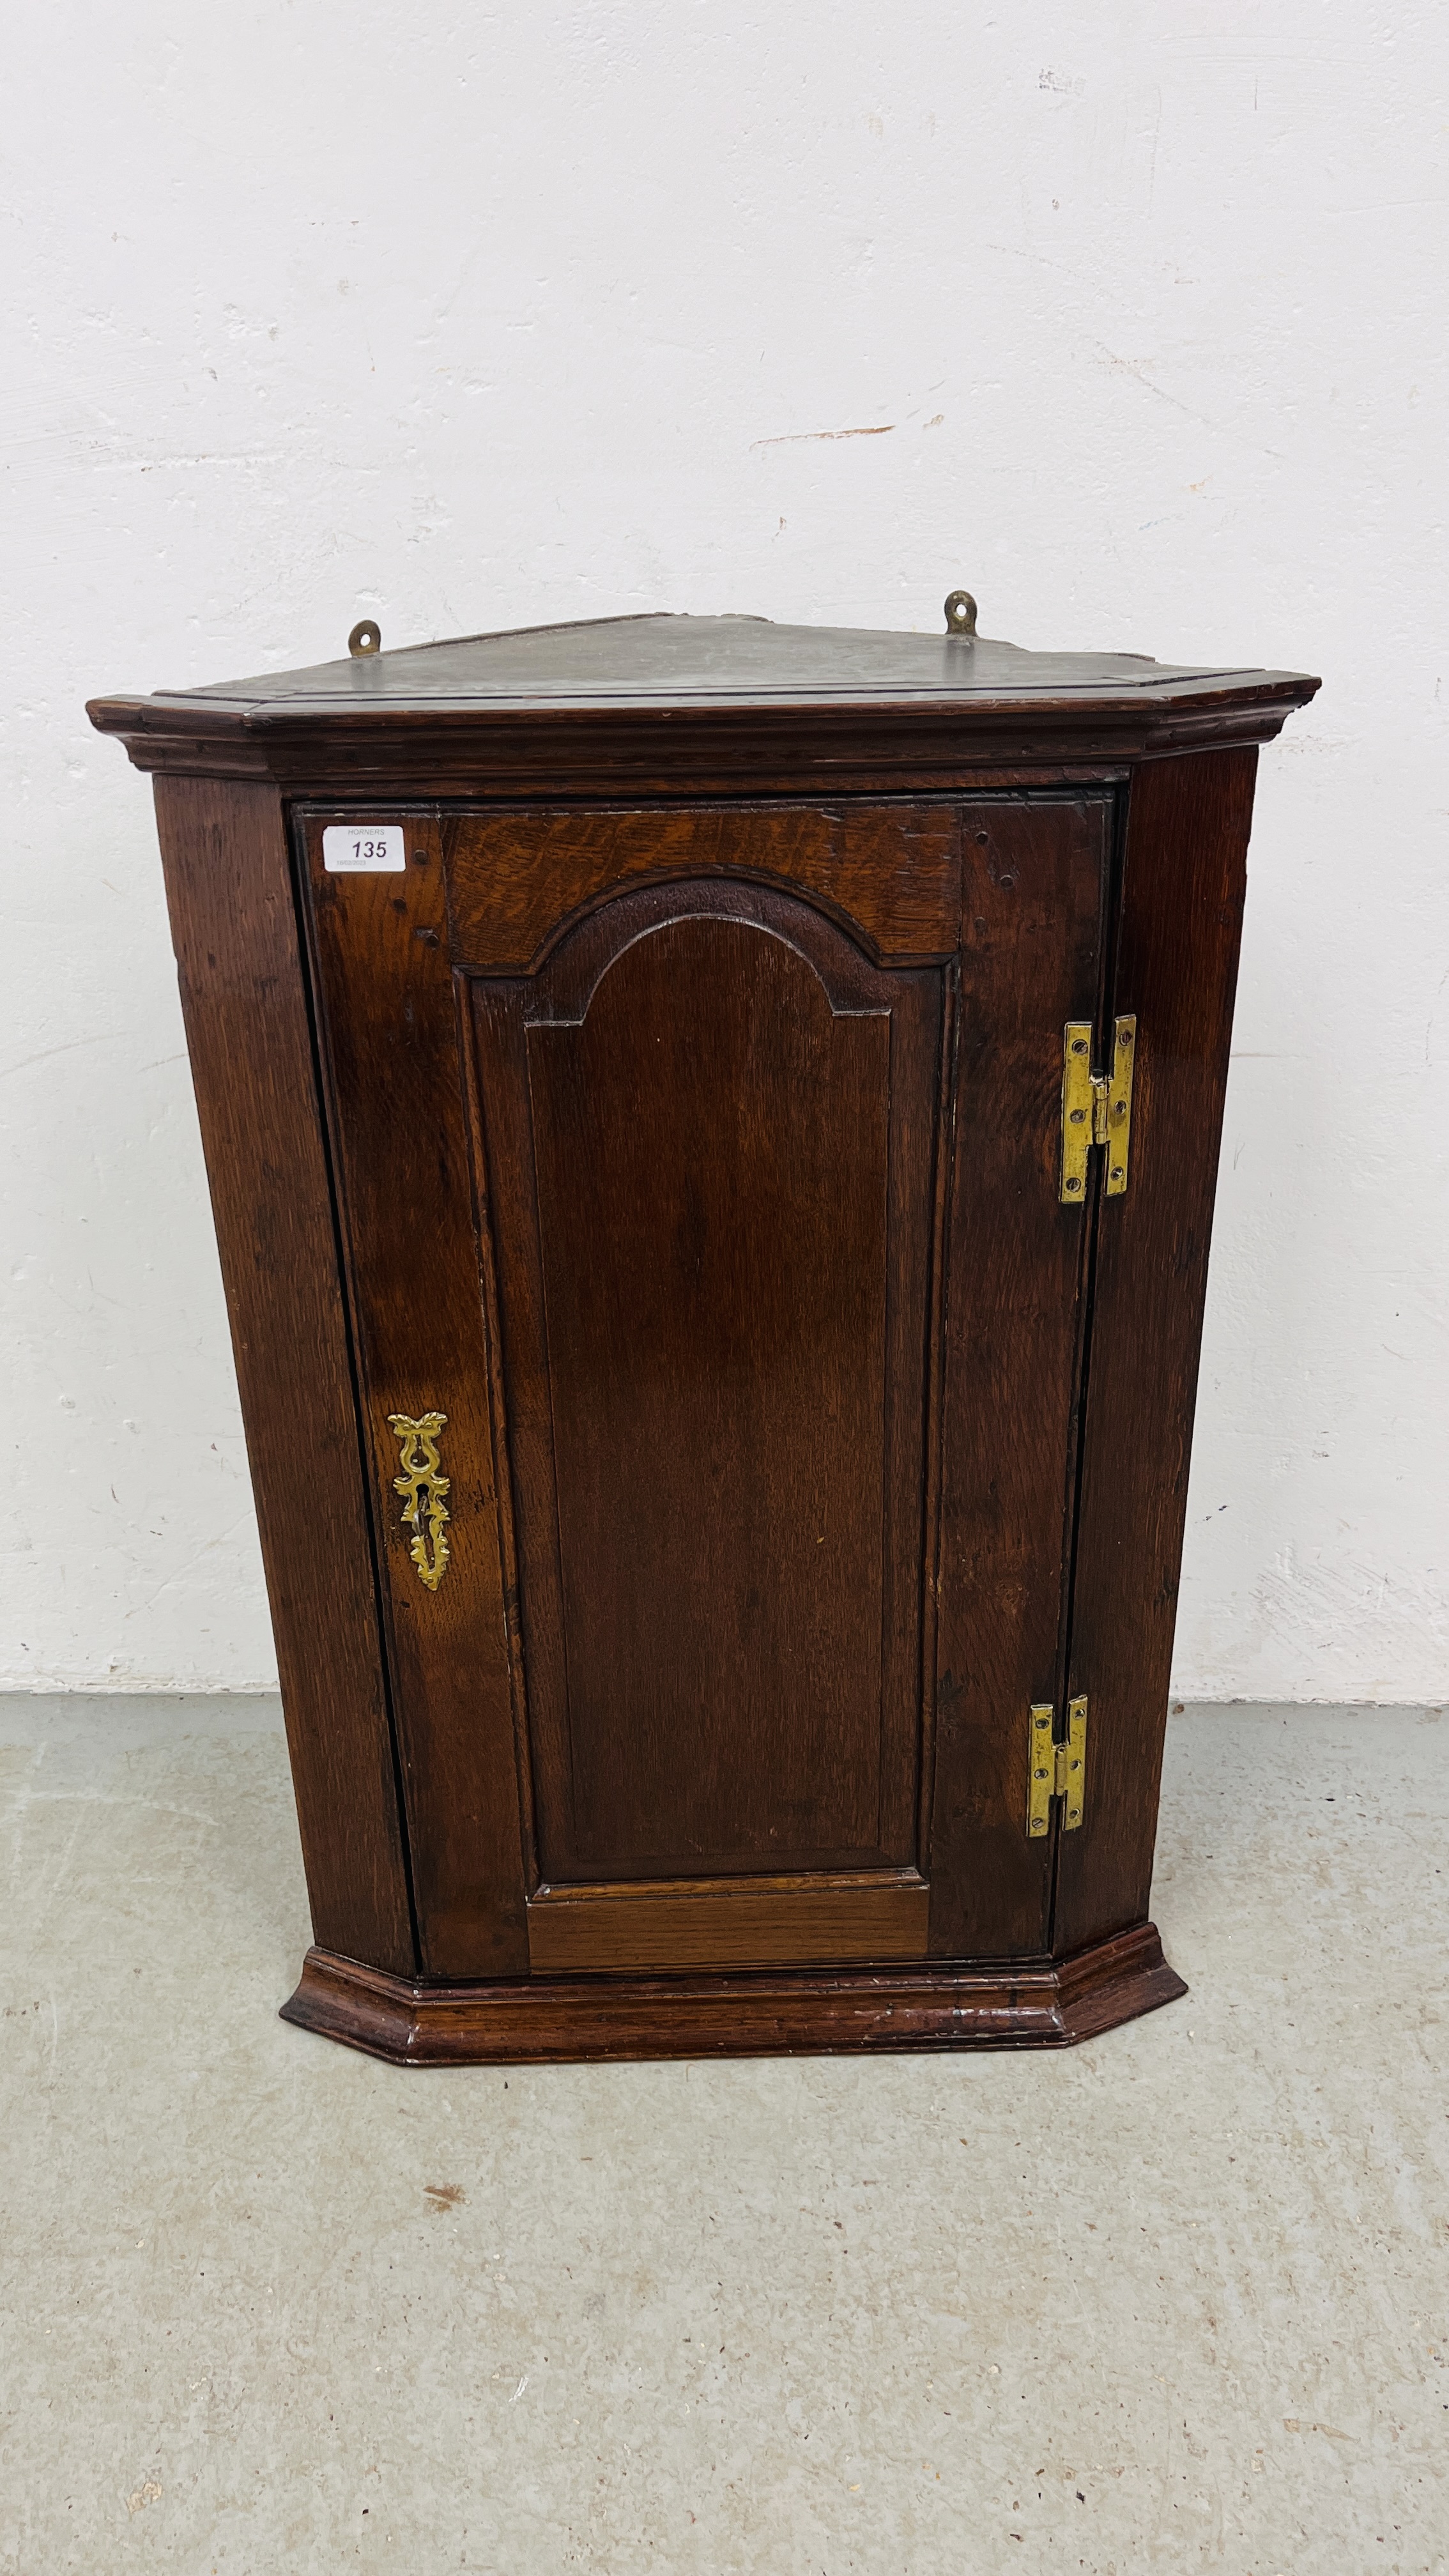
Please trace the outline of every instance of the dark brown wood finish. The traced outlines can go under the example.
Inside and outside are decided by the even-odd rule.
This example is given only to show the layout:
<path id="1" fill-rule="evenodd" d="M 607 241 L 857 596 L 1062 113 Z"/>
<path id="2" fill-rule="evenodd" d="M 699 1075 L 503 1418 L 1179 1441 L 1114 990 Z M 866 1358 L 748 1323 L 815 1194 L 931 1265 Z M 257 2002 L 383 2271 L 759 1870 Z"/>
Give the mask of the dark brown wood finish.
<path id="1" fill-rule="evenodd" d="M 626 893 L 586 918 L 535 981 L 474 984 L 519 1552 L 540 1871 L 546 1881 L 908 1864 L 914 1857 L 920 1745 L 920 1613 L 927 1303 L 943 994 L 939 972 L 882 973 L 813 909 L 767 888 L 705 881 Z M 740 849 L 768 856 L 772 817 L 736 820 Z"/>
<path id="2" fill-rule="evenodd" d="M 1103 797 L 965 808 L 957 1133 L 949 1248 L 930 1950 L 943 1957 L 1034 1955 L 1051 1949 L 1051 1843 L 1026 1838 L 1028 1711 L 1032 1702 L 1060 1702 L 1079 1353 L 1084 1321 L 1089 1216 L 1058 1199 L 1063 1023 L 1097 1012 L 1111 840 L 1112 804 Z"/>
<path id="3" fill-rule="evenodd" d="M 406 816 L 406 870 L 399 874 L 328 875 L 321 854 L 327 814 L 307 814 L 302 831 L 334 1148 L 358 1330 L 365 1436 L 376 1498 L 423 1969 L 434 1976 L 522 1971 L 528 1966 L 521 1832 L 470 1162 L 447 934 L 439 826 L 428 814 Z M 401 1450 L 388 1418 L 436 1410 L 447 1416 L 440 1454 L 450 1482 L 449 1567 L 436 1593 L 426 1589 L 410 1556 L 412 1536 L 394 1486 Z"/>
<path id="4" fill-rule="evenodd" d="M 282 2018 L 397 2064 L 430 2065 L 815 2053 L 929 2051 L 1073 2044 L 1182 1997 L 1187 1988 L 1163 1959 L 1156 1927 L 1146 1924 L 1058 1962 L 957 1968 L 929 1966 L 733 1975 L 538 1978 L 529 1984 L 452 1986 L 411 1984 L 313 1948 Z"/>
<path id="5" fill-rule="evenodd" d="M 650 617 L 469 641 L 91 709 L 151 770 L 272 1604 L 317 1943 L 287 2017 L 399 2063 L 1064 2043 L 1181 1994 L 1146 1913 L 1256 748 L 1318 684 L 1294 674 L 1170 669 L 1126 656 L 1036 655 L 981 641 Z M 1128 1191 L 1065 1206 L 1057 1195 L 1063 1023 L 1094 1020 L 1100 1064 L 1114 1011 L 1139 1023 Z M 1028 1713 L 1081 1693 L 1090 1707 L 1084 1825 L 1026 1834 Z M 436 1590 L 413 1564 L 390 1415 L 442 1414 L 451 1560 Z M 321 834 L 407 821 L 401 870 L 329 874 Z"/>
<path id="6" fill-rule="evenodd" d="M 570 809 L 455 815 L 444 824 L 454 954 L 457 962 L 498 972 L 534 971 L 587 905 L 642 881 L 725 875 L 790 885 L 834 917 L 873 959 L 903 965 L 947 962 L 958 946 L 962 862 L 955 804 L 901 800 L 806 808 L 768 805 L 610 810 L 584 819 Z"/>
<path id="7" fill-rule="evenodd" d="M 529 1909 L 530 1957 L 535 1971 L 678 1970 L 693 1966 L 754 1967 L 860 1960 L 878 1962 L 921 1958 L 926 1951 L 929 1890 L 913 1870 L 853 1874 L 818 1871 L 792 1877 L 757 1875 L 647 1886 L 625 1883 L 604 1887 L 553 1886 L 537 1891 Z"/>
<path id="8" fill-rule="evenodd" d="M 182 1002 L 232 1336 L 275 1638 L 313 1925 L 326 1948 L 410 1976 L 416 1965 L 353 1383 L 285 821 L 280 798 L 272 787 L 179 778 L 156 781 L 157 816 Z"/>
<path id="9" fill-rule="evenodd" d="M 895 788 L 947 791 L 1071 775 L 1100 778 L 1113 765 L 1186 747 L 1268 740 L 1315 685 L 1294 674 L 1176 669 L 1133 656 L 1034 654 L 986 639 L 788 627 L 748 618 L 645 617 L 473 638 L 179 693 L 95 701 L 89 712 L 100 729 L 120 734 L 139 767 L 275 778 L 295 793 L 445 797 L 581 797 L 865 794 Z"/>
<path id="10" fill-rule="evenodd" d="M 1149 1896 L 1213 1211 L 1246 880 L 1246 859 L 1257 753 L 1247 750 L 1148 765 L 1132 781 L 1113 1009 L 1138 1014 L 1131 1178 L 1125 1196 L 1101 1202 L 1073 1611 L 1070 1690 L 1090 1697 L 1090 1792 L 1083 1828 L 1061 1839 L 1054 1940 L 1063 1951 L 1109 1935 L 1146 1915 Z"/>

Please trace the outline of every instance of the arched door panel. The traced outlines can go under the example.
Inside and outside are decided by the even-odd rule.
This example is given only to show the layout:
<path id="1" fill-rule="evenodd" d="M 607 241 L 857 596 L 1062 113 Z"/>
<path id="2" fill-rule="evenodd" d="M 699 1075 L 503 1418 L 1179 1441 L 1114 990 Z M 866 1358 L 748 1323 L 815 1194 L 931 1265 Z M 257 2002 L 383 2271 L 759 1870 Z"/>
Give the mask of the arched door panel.
<path id="1" fill-rule="evenodd" d="M 812 905 L 763 886 L 717 881 L 655 886 L 608 901 L 565 938 L 536 977 L 470 979 L 520 1607 L 516 1682 L 528 1748 L 538 1886 L 555 1892 L 628 1883 L 889 1873 L 916 1882 L 922 1738 L 921 1597 L 932 1223 L 946 981 L 942 968 L 884 970 Z"/>

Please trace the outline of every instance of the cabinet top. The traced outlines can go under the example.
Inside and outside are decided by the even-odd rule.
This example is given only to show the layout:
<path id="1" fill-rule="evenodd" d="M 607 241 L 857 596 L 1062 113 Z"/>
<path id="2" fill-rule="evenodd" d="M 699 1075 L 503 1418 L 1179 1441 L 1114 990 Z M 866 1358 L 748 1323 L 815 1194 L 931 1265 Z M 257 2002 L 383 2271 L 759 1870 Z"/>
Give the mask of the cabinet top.
<path id="1" fill-rule="evenodd" d="M 1018 738 L 1014 758 L 1048 740 L 1125 753 L 1267 738 L 1320 684 L 1303 674 L 1162 664 L 1140 655 L 1034 652 L 985 637 L 776 624 L 758 617 L 653 614 L 519 630 L 393 650 L 354 652 L 336 661 L 188 690 L 93 701 L 88 712 L 100 730 L 122 734 L 139 766 L 298 778 L 306 771 L 354 768 L 363 730 L 372 754 L 406 736 L 413 763 L 450 740 L 531 729 L 540 753 L 561 719 L 624 738 L 644 718 L 653 734 L 670 717 L 706 723 L 719 748 L 722 729 L 733 732 L 744 761 L 761 728 L 819 734 L 873 715 L 894 737 L 930 718 L 948 718 L 958 761 L 995 755 L 1003 729 Z"/>

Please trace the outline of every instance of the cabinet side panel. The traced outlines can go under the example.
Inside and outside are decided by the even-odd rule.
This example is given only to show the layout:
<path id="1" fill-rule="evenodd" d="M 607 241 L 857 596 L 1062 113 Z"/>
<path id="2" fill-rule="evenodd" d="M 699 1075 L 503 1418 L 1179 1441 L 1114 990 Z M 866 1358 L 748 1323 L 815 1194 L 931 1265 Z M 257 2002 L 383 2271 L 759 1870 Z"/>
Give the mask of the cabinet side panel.
<path id="1" fill-rule="evenodd" d="M 1131 785 L 1113 1010 L 1138 1015 L 1130 1178 L 1124 1196 L 1101 1201 L 1074 1599 L 1070 1691 L 1090 1698 L 1086 1809 L 1082 1829 L 1061 1837 L 1054 1946 L 1060 1954 L 1146 1918 L 1148 1907 L 1213 1209 L 1228 1063 L 1257 751 L 1245 749 L 1147 764 Z"/>
<path id="2" fill-rule="evenodd" d="M 273 786 L 160 776 L 154 789 L 181 996 L 224 1281 L 276 1644 L 312 1917 L 319 1943 L 406 1976 L 416 1968 L 345 1320 L 282 803 Z"/>
<path id="3" fill-rule="evenodd" d="M 947 1245 L 935 1777 L 929 1864 L 932 1955 L 959 1958 L 1042 1954 L 1048 1945 L 1051 1844 L 1026 1835 L 1029 1706 L 1059 1697 L 1080 1347 L 1087 1260 L 1087 1212 L 1059 1199 L 1063 1027 L 1068 1020 L 1093 1017 L 1098 1003 L 1111 805 L 1102 798 L 962 807 L 963 901 L 956 1128 Z"/>

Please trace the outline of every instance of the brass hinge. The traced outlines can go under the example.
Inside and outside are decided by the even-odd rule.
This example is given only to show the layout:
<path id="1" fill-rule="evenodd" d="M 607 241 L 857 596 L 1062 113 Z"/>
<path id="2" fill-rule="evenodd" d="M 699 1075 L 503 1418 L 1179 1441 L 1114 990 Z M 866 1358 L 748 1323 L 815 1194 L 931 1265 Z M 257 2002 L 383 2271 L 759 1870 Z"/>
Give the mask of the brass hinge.
<path id="1" fill-rule="evenodd" d="M 1092 1023 L 1083 1020 L 1065 1024 L 1062 1099 L 1062 1142 L 1060 1199 L 1069 1205 L 1085 1203 L 1088 1154 L 1093 1144 L 1107 1148 L 1105 1194 L 1121 1195 L 1127 1187 L 1133 1071 L 1137 1022 L 1134 1014 L 1115 1019 L 1112 1073 L 1095 1075 L 1091 1071 Z"/>
<path id="2" fill-rule="evenodd" d="M 1045 1836 L 1049 1830 L 1051 1801 L 1054 1796 L 1063 1799 L 1062 1830 L 1073 1831 L 1083 1823 L 1088 1698 L 1082 1696 L 1069 1700 L 1066 1739 L 1060 1742 L 1053 1740 L 1054 1710 L 1051 1704 L 1033 1704 L 1030 1711 L 1028 1806 L 1028 1836 L 1034 1838 Z"/>

